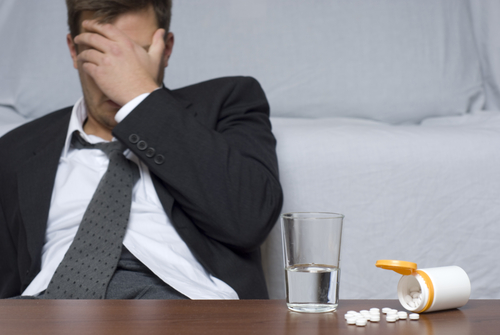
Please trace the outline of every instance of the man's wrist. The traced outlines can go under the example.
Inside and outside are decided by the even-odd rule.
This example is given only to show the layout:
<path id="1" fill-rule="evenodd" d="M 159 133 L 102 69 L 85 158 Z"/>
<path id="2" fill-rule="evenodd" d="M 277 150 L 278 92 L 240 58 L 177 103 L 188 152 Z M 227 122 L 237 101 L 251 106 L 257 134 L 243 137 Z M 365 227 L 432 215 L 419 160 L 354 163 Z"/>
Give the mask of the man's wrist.
<path id="1" fill-rule="evenodd" d="M 116 113 L 115 118 L 115 120 L 119 123 L 135 109 L 142 101 L 148 97 L 150 93 L 143 93 L 133 99 L 120 108 L 120 110 Z M 156 88 L 159 89 L 160 87 Z"/>

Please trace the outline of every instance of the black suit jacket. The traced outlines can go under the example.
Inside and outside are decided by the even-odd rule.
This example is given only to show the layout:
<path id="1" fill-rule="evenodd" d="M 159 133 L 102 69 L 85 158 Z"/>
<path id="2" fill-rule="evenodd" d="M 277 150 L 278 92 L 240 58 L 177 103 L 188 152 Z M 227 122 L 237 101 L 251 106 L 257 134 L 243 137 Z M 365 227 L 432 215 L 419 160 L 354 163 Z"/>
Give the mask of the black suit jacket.
<path id="1" fill-rule="evenodd" d="M 181 237 L 187 244 L 199 262 L 212 274 L 230 285 L 241 298 L 267 298 L 267 292 L 260 259 L 259 247 L 273 226 L 281 210 L 282 198 L 275 148 L 276 143 L 271 131 L 268 103 L 260 86 L 254 79 L 245 76 L 217 79 L 172 91 L 165 89 L 155 91 L 114 128 L 113 135 L 138 156 L 150 169 L 154 185 L 165 211 Z M 19 296 L 39 272 L 54 181 L 68 126 L 72 107 L 45 116 L 22 126 L 0 138 L 0 298 Z"/>

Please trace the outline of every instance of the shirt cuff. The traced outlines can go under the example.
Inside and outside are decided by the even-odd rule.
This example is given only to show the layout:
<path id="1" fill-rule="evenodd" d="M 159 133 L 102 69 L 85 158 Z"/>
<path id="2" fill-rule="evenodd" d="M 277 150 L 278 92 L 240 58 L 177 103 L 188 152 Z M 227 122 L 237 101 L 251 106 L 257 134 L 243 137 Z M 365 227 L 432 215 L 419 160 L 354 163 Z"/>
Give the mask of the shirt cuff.
<path id="1" fill-rule="evenodd" d="M 115 116 L 115 120 L 119 123 L 135 109 L 142 101 L 148 97 L 150 93 L 145 93 L 138 96 L 130 101 L 119 109 L 119 110 Z M 160 87 L 156 89 L 160 89 L 162 87 Z"/>

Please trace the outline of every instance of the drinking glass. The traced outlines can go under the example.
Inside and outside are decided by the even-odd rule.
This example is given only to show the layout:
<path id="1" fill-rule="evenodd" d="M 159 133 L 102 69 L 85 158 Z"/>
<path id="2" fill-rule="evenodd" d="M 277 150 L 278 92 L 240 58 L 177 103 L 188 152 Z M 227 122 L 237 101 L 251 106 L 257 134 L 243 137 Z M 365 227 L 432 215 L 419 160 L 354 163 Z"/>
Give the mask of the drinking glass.
<path id="1" fill-rule="evenodd" d="M 316 313 L 333 311 L 337 309 L 340 272 L 340 256 L 343 214 L 319 212 L 297 213 L 287 213 L 282 215 L 282 230 L 286 283 L 286 298 L 288 308 L 294 311 Z"/>

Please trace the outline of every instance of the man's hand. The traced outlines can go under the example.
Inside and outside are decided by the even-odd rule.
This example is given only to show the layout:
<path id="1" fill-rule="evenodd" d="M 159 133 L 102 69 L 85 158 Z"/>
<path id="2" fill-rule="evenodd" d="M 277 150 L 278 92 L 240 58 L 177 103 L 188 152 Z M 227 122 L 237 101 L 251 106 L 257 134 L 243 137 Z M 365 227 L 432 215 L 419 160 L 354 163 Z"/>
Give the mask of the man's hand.
<path id="1" fill-rule="evenodd" d="M 165 30 L 160 28 L 154 33 L 151 45 L 147 51 L 132 40 L 116 27 L 110 24 L 100 24 L 93 20 L 83 21 L 82 26 L 86 30 L 73 40 L 82 50 L 78 55 L 77 60 L 82 63 L 82 69 L 93 78 L 100 89 L 109 99 L 122 106 L 140 94 L 152 92 L 161 85 L 161 78 L 160 71 L 163 71 L 163 59 L 165 48 L 164 36 Z"/>

